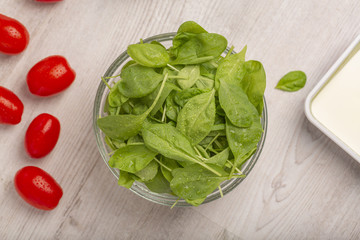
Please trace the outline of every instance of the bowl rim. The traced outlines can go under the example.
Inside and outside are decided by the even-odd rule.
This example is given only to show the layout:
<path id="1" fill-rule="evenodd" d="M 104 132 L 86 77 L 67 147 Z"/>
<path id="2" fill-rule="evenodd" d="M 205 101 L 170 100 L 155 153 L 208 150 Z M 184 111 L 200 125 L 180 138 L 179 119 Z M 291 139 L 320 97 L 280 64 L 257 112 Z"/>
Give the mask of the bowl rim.
<path id="1" fill-rule="evenodd" d="M 116 179 L 119 179 L 119 175 L 118 170 L 109 166 L 108 161 L 111 155 L 105 150 L 110 147 L 107 147 L 102 132 L 97 125 L 97 119 L 99 118 L 100 110 L 103 106 L 101 104 L 105 94 L 105 100 L 106 98 L 108 89 L 104 82 L 100 81 L 97 89 L 93 109 L 93 128 L 95 135 L 98 149 L 103 160 Z M 260 141 L 258 142 L 257 149 L 251 157 L 251 158 L 246 161 L 242 170 L 246 177 L 244 178 L 238 178 L 225 181 L 220 185 L 222 189 L 223 196 L 230 192 L 240 184 L 249 174 L 255 165 L 262 152 L 266 137 L 268 124 L 268 116 L 266 100 L 264 95 L 263 100 L 264 106 L 261 118 L 261 123 L 263 128 L 263 132 Z M 135 181 L 130 189 L 134 193 L 149 201 L 163 205 L 172 206 L 177 201 L 176 207 L 193 206 L 182 199 L 178 199 L 169 194 L 161 194 L 152 192 L 146 188 L 145 184 Z M 114 76 L 115 70 L 121 70 L 121 66 L 128 61 L 130 57 L 125 50 L 116 58 L 108 68 L 103 76 L 105 77 L 110 76 Z M 176 32 L 172 32 L 155 35 L 142 40 L 145 43 L 149 43 L 152 41 L 171 41 L 176 34 Z M 201 205 L 215 200 L 222 197 L 218 189 L 211 193 L 210 193 Z M 231 48 L 228 46 L 224 52 L 225 55 Z M 165 196 L 169 197 L 172 196 L 172 199 L 164 199 Z M 113 79 L 106 79 L 107 82 L 113 81 Z M 234 50 L 232 54 L 236 53 Z"/>

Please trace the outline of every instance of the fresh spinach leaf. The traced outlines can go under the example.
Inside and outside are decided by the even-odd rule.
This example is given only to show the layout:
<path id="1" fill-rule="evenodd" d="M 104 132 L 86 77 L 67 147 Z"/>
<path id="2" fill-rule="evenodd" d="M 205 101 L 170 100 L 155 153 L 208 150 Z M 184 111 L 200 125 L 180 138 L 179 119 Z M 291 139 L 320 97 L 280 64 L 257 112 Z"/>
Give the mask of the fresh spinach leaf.
<path id="1" fill-rule="evenodd" d="M 242 127 L 250 127 L 252 123 L 252 116 L 255 110 L 256 114 L 258 112 L 248 99 L 247 95 L 244 92 L 241 87 L 237 84 L 231 84 L 221 79 L 220 83 L 219 94 L 219 101 L 222 108 L 225 112 L 228 118 L 235 126 Z"/>
<path id="2" fill-rule="evenodd" d="M 263 101 L 264 92 L 266 87 L 266 76 L 265 71 L 262 64 L 257 61 L 252 60 L 245 62 L 246 73 L 244 77 L 241 81 L 241 85 L 244 91 L 247 95 L 249 100 L 255 107 L 260 115 L 262 114 L 264 102 Z"/>
<path id="3" fill-rule="evenodd" d="M 163 75 L 156 73 L 154 69 L 152 68 L 139 65 L 135 65 L 124 69 L 121 73 L 121 78 L 118 88 L 120 93 L 125 96 L 131 98 L 138 98 L 143 97 L 154 91 L 159 84 L 163 79 Z"/>
<path id="4" fill-rule="evenodd" d="M 186 103 L 180 112 L 177 121 L 177 129 L 186 136 L 187 136 L 190 141 L 192 145 L 196 145 L 210 133 L 211 128 L 214 124 L 216 111 L 215 110 L 215 89 L 206 93 L 203 93 L 192 98 Z"/>
<path id="5" fill-rule="evenodd" d="M 192 200 L 188 199 L 185 199 L 187 203 L 188 203 L 194 206 L 198 206 L 203 203 L 206 198 L 205 196 L 204 198 Z"/>
<path id="6" fill-rule="evenodd" d="M 215 190 L 220 184 L 222 182 L 228 178 L 228 173 L 223 170 L 222 168 L 215 165 L 210 166 L 215 169 L 222 175 L 218 176 L 211 172 L 205 169 L 198 165 L 191 165 L 184 168 L 173 169 L 173 174 L 174 178 L 170 181 L 170 186 L 172 190 L 176 195 L 185 199 L 193 200 L 198 199 L 204 198 Z"/>
<path id="7" fill-rule="evenodd" d="M 119 178 L 118 181 L 118 185 L 125 187 L 129 189 L 131 188 L 135 180 L 132 178 L 131 173 L 125 172 L 127 171 L 122 171 L 120 170 Z"/>
<path id="8" fill-rule="evenodd" d="M 159 99 L 167 79 L 167 75 L 165 75 L 161 86 L 156 98 L 150 107 L 143 114 L 139 115 L 114 115 L 116 116 L 111 115 L 98 119 L 97 122 L 98 127 L 108 136 L 115 139 L 127 140 L 129 138 L 136 135 L 140 132 L 142 125 L 146 118 L 148 114 L 152 111 L 156 104 Z"/>
<path id="9" fill-rule="evenodd" d="M 179 131 L 174 127 L 167 124 L 157 124 L 145 123 L 142 129 L 142 135 L 146 146 L 154 151 L 156 151 L 166 157 L 182 162 L 196 163 L 209 170 L 217 175 L 221 175 L 218 171 L 210 167 L 205 164 L 198 158 L 194 149 L 188 139 Z"/>
<path id="10" fill-rule="evenodd" d="M 169 55 L 165 48 L 163 46 L 156 44 L 145 43 L 142 43 L 138 44 L 133 44 L 128 46 L 127 51 L 130 57 L 134 59 L 137 63 L 143 66 L 154 68 L 156 68 L 163 67 L 167 65 L 170 59 Z"/>
<path id="11" fill-rule="evenodd" d="M 139 176 L 140 181 L 145 182 L 149 181 L 155 178 L 155 177 L 158 172 L 159 165 L 158 164 L 156 161 L 152 160 L 148 165 L 139 171 L 133 174 L 135 174 L 138 178 Z"/>
<path id="12" fill-rule="evenodd" d="M 174 38 L 173 43 L 174 47 L 173 54 L 177 57 L 169 63 L 173 65 L 184 64 L 197 64 L 209 61 L 221 55 L 222 52 L 226 49 L 227 45 L 227 40 L 222 36 L 218 34 L 212 33 L 200 33 L 196 34 L 192 33 L 180 33 Z"/>
<path id="13" fill-rule="evenodd" d="M 219 65 L 216 72 L 215 79 L 215 89 L 219 89 L 220 80 L 227 83 L 234 85 L 238 85 L 241 80 L 245 75 L 246 74 L 245 61 L 245 54 L 247 49 L 246 45 L 242 50 L 242 51 L 236 54 L 229 55 L 222 60 Z"/>
<path id="14" fill-rule="evenodd" d="M 174 96 L 175 98 L 176 92 L 174 91 L 169 94 L 169 95 L 166 99 L 166 116 L 170 119 L 174 121 L 177 121 L 177 117 L 180 110 L 179 106 L 175 103 Z"/>
<path id="15" fill-rule="evenodd" d="M 307 77 L 306 76 L 304 72 L 300 71 L 293 71 L 286 74 L 286 75 L 282 77 L 278 83 L 275 88 L 285 91 L 292 92 L 297 91 L 301 89 L 305 86 Z"/>
<path id="16" fill-rule="evenodd" d="M 208 160 L 204 162 L 208 164 L 213 164 L 218 166 L 220 167 L 224 167 L 225 164 L 228 159 L 230 151 L 229 148 L 226 148 L 226 149 L 212 157 L 208 159 Z"/>
<path id="17" fill-rule="evenodd" d="M 192 21 L 187 21 L 183 23 L 182 23 L 179 28 L 177 32 L 178 33 L 186 32 L 191 33 L 207 33 L 207 31 L 198 24 L 196 22 Z"/>
<path id="18" fill-rule="evenodd" d="M 163 175 L 166 179 L 166 180 L 170 182 L 171 181 L 173 177 L 171 172 L 175 169 L 180 167 L 175 160 L 164 157 L 161 160 L 161 162 L 163 165 L 165 165 L 160 167 Z M 163 167 L 165 166 L 166 166 L 167 167 Z"/>
<path id="19" fill-rule="evenodd" d="M 158 193 L 167 193 L 171 194 L 172 192 L 170 187 L 170 183 L 165 179 L 161 172 L 162 171 L 158 171 L 156 175 L 152 180 L 145 182 L 145 184 L 149 189 L 150 191 Z"/>
<path id="20" fill-rule="evenodd" d="M 157 154 L 156 152 L 152 151 L 142 144 L 143 145 L 128 145 L 117 150 L 115 152 L 111 157 L 109 161 L 109 167 L 117 168 L 123 171 L 134 173 L 138 172 L 147 166 L 154 158 Z"/>
<path id="21" fill-rule="evenodd" d="M 227 117 L 226 122 L 226 126 L 227 140 L 230 148 L 235 158 L 235 163 L 231 173 L 234 173 L 234 168 L 242 164 L 242 162 L 246 159 L 246 155 L 256 147 L 261 138 L 263 130 L 261 125 L 260 118 L 257 114 L 254 114 L 252 119 L 253 121 L 250 127 L 244 128 L 238 127 L 232 124 L 232 123 Z"/>
<path id="22" fill-rule="evenodd" d="M 180 71 L 177 76 L 178 77 L 177 82 L 179 86 L 183 89 L 185 89 L 189 88 L 193 86 L 200 76 L 200 69 L 198 65 L 188 65 L 183 68 Z"/>
<path id="23" fill-rule="evenodd" d="M 182 91 L 177 92 L 175 96 L 174 95 L 174 100 L 176 104 L 182 107 L 184 107 L 184 106 L 189 100 L 195 96 L 203 93 L 207 91 L 205 91 L 197 88 L 190 88 Z"/>

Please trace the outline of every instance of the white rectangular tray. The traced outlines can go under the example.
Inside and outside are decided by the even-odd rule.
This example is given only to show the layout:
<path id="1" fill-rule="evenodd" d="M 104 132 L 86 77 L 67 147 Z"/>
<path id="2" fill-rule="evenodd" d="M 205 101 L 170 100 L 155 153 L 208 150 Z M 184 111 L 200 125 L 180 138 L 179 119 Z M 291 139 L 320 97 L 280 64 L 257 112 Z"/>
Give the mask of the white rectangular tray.
<path id="1" fill-rule="evenodd" d="M 321 90 L 328 82 L 332 78 L 333 74 L 337 71 L 348 58 L 358 44 L 360 44 L 360 34 L 350 45 L 335 63 L 312 90 L 307 97 L 305 103 L 305 113 L 309 121 L 318 128 L 338 145 L 342 148 L 350 155 L 356 160 L 360 163 L 360 155 L 355 152 L 338 137 L 330 131 L 320 122 L 315 118 L 311 111 L 311 105 L 313 100 Z"/>

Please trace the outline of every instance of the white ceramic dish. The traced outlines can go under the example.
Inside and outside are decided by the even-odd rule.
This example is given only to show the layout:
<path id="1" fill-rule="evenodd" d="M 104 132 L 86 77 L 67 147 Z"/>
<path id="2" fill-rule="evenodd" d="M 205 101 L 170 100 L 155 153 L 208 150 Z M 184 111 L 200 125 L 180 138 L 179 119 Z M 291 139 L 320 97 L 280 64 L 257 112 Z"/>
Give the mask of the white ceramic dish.
<path id="1" fill-rule="evenodd" d="M 321 99 L 324 94 L 322 91 L 327 91 L 326 94 L 330 93 L 329 89 L 332 88 L 332 92 L 334 92 L 334 83 L 328 84 L 334 79 L 338 80 L 341 73 L 346 71 L 345 68 L 351 59 L 356 53 L 360 54 L 360 34 L 350 45 L 314 88 L 309 94 L 306 99 L 305 106 L 305 113 L 310 122 L 320 129 L 325 134 L 342 148 L 356 160 L 360 163 L 360 153 L 358 150 L 357 145 L 360 141 L 357 139 L 355 143 L 356 147 L 354 147 L 354 141 L 350 142 L 347 138 L 343 137 L 344 135 L 328 123 L 330 121 L 325 121 L 324 118 L 320 118 L 318 105 L 319 99 L 315 99 L 320 95 Z M 336 111 L 336 107 L 329 104 L 333 104 L 329 101 L 329 102 L 327 108 L 325 114 L 333 121 L 337 120 L 340 113 Z M 359 107 L 356 101 L 351 107 L 353 114 L 360 117 L 360 105 Z M 360 130 L 360 121 L 354 124 L 357 128 L 351 133 L 360 139 L 360 134 L 356 135 Z M 360 83 L 360 64 L 356 73 L 356 78 Z M 338 122 L 337 124 L 346 126 L 346 123 L 342 122 Z M 360 87 L 359 89 L 355 89 L 360 97 Z M 339 98 L 339 96 L 334 96 L 334 98 Z M 314 110 L 314 100 L 316 107 Z M 350 122 L 351 118 L 347 117 Z M 341 93 L 345 95 L 346 97 L 346 93 Z M 357 118 L 355 116 L 352 120 Z M 333 111 L 328 110 L 333 109 Z M 341 91 L 340 87 L 339 91 Z"/>

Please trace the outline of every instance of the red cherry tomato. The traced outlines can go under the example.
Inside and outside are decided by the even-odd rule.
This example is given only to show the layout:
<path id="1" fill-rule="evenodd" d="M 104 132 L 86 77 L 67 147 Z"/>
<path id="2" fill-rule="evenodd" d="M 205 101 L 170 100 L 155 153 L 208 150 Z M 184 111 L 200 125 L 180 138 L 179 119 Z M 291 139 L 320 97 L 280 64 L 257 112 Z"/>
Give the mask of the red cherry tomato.
<path id="1" fill-rule="evenodd" d="M 43 113 L 36 117 L 30 124 L 26 132 L 25 137 L 25 147 L 28 154 L 33 158 L 40 158 L 45 156 L 50 153 L 55 146 L 58 140 L 60 132 L 60 123 L 58 119 L 51 115 L 46 113 Z"/>
<path id="2" fill-rule="evenodd" d="M 1 86 L 0 87 L 0 123 L 6 124 L 10 124 L 14 125 L 19 123 L 21 120 L 22 115 L 24 107 L 24 106 L 20 99 L 11 91 Z"/>
<path id="3" fill-rule="evenodd" d="M 14 181 L 15 188 L 18 193 L 26 202 L 35 207 L 39 209 L 46 210 L 51 210 L 55 208 L 58 204 L 63 194 L 62 188 L 60 186 L 54 179 L 53 177 L 43 170 L 37 167 L 33 166 L 28 166 L 21 169 L 17 172 L 15 176 Z"/>
<path id="4" fill-rule="evenodd" d="M 63 56 L 56 55 L 50 56 L 42 60 L 33 66 L 28 73 L 27 78 L 27 82 L 30 92 L 36 95 L 41 96 L 49 96 L 60 92 L 64 90 L 69 87 L 74 80 L 76 75 L 75 71 L 72 69 L 66 59 Z"/>
<path id="5" fill-rule="evenodd" d="M 0 14 L 0 52 L 6 54 L 11 55 L 18 54 L 24 51 L 28 44 L 29 40 L 29 34 L 27 30 L 24 25 L 23 25 L 18 21 L 12 18 L 10 18 L 4 15 Z"/>

